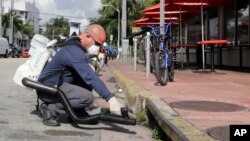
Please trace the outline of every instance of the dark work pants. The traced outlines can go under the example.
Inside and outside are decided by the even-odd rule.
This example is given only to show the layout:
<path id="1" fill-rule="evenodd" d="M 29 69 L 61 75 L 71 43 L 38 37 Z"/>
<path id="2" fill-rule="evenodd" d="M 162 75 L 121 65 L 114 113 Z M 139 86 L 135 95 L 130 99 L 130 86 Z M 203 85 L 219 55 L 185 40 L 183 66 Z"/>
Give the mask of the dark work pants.
<path id="1" fill-rule="evenodd" d="M 63 83 L 59 88 L 60 90 L 64 92 L 70 103 L 73 109 L 80 109 L 85 107 L 89 105 L 93 102 L 94 97 L 91 91 L 88 90 L 84 88 L 74 85 L 67 83 Z M 52 113 L 55 116 L 63 114 L 66 114 L 65 110 L 63 106 L 59 101 L 58 97 L 57 96 L 38 92 L 39 97 L 44 103 L 48 104 L 48 107 L 49 109 Z"/>

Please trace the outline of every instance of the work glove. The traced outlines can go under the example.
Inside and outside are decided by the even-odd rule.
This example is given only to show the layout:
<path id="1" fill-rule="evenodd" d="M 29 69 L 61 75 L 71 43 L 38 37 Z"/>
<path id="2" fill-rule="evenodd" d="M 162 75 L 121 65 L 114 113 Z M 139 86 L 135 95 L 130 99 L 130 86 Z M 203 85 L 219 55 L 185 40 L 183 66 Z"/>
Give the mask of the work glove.
<path id="1" fill-rule="evenodd" d="M 121 115 L 121 108 L 124 107 L 115 97 L 111 97 L 113 98 L 110 98 L 108 102 L 109 104 L 110 112 L 117 115 Z"/>

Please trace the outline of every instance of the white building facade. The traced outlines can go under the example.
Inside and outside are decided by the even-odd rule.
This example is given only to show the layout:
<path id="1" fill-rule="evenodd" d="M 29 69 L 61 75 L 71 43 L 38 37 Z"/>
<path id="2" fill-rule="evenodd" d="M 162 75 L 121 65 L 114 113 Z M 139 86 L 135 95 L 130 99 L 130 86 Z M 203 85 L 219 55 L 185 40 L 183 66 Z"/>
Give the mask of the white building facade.
<path id="1" fill-rule="evenodd" d="M 25 23 L 27 23 L 33 26 L 34 33 L 39 33 L 39 10 L 36 6 L 34 0 L 28 0 L 16 1 L 14 0 L 14 16 L 20 16 L 21 20 Z M 14 45 L 19 46 L 25 48 L 29 48 L 30 40 L 31 39 L 27 36 L 22 36 L 21 32 L 18 32 L 14 33 L 13 41 Z M 11 8 L 7 5 L 7 7 L 5 4 L 5 12 L 10 12 Z M 7 36 L 9 36 L 9 34 L 7 31 Z"/>

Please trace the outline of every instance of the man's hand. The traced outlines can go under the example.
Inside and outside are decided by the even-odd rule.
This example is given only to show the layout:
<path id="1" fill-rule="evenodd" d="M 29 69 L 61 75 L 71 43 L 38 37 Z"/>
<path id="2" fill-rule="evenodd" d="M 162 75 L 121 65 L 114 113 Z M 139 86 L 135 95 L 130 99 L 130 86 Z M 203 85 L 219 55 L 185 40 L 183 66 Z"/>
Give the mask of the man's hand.
<path id="1" fill-rule="evenodd" d="M 109 102 L 110 112 L 117 115 L 121 115 L 121 111 L 120 111 L 122 107 L 125 107 L 114 97 L 113 97 L 109 99 L 108 104 Z"/>

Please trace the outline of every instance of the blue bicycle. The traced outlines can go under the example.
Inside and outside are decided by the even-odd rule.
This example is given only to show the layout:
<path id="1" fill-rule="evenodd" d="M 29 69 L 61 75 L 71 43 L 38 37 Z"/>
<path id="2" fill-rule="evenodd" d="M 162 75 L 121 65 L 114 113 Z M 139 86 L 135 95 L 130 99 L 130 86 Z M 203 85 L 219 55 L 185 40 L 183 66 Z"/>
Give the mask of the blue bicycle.
<path id="1" fill-rule="evenodd" d="M 163 86 L 167 85 L 168 80 L 169 81 L 173 81 L 174 79 L 174 64 L 172 52 L 168 49 L 169 41 L 170 37 L 169 34 L 169 30 L 170 24 L 168 24 L 162 27 L 156 26 L 149 26 L 147 27 L 151 29 L 150 31 L 153 36 L 153 40 L 154 40 L 153 44 L 157 44 L 158 46 L 158 48 L 153 48 L 152 46 L 151 53 L 151 61 L 155 62 L 151 66 L 155 71 L 156 76 L 159 83 Z M 162 36 L 160 33 L 160 29 L 163 28 L 164 28 L 164 33 Z"/>

